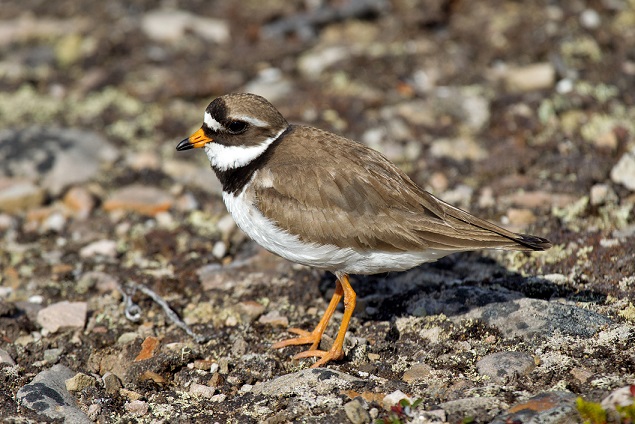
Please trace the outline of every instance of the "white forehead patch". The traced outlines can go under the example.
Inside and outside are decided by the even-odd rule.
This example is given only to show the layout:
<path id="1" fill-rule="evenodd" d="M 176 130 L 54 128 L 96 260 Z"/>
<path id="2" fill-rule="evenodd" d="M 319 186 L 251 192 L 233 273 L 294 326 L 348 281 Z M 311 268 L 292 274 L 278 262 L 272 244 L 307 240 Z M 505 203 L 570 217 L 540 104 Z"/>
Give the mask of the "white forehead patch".
<path id="1" fill-rule="evenodd" d="M 204 149 L 213 168 L 221 171 L 225 171 L 242 167 L 250 163 L 264 153 L 267 149 L 286 129 L 286 128 L 278 132 L 275 136 L 265 139 L 261 144 L 253 146 L 228 146 L 213 142 L 205 144 Z"/>
<path id="2" fill-rule="evenodd" d="M 204 122 L 207 127 L 211 130 L 215 131 L 219 131 L 222 127 L 220 123 L 213 118 L 209 112 L 205 112 L 204 117 Z"/>

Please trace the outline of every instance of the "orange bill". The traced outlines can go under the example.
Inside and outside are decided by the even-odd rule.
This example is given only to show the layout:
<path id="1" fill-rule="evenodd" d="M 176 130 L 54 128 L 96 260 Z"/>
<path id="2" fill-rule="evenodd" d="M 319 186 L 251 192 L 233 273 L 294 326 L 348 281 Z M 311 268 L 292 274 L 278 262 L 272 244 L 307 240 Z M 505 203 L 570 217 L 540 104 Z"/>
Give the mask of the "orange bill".
<path id="1" fill-rule="evenodd" d="M 194 148 L 202 148 L 206 144 L 213 141 L 213 139 L 207 136 L 202 127 L 200 129 L 190 136 L 190 137 L 183 140 L 176 146 L 176 150 L 179 151 L 188 150 Z"/>

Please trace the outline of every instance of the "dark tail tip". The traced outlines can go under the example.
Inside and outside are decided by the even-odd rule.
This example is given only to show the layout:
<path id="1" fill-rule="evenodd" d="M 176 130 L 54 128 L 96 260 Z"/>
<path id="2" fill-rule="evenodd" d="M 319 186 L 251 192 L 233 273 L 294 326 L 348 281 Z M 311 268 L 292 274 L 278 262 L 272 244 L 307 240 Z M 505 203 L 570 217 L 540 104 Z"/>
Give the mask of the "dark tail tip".
<path id="1" fill-rule="evenodd" d="M 531 235 L 519 234 L 515 241 L 524 246 L 532 250 L 539 251 L 543 251 L 548 249 L 552 247 L 552 243 L 547 239 Z"/>

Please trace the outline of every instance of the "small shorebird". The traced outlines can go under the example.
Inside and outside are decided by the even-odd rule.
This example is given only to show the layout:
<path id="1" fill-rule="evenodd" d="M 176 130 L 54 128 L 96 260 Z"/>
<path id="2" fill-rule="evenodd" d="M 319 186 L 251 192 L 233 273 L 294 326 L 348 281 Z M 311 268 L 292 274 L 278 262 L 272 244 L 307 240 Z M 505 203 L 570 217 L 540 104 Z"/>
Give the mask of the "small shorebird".
<path id="1" fill-rule="evenodd" d="M 419 187 L 402 171 L 381 154 L 360 143 L 310 126 L 290 125 L 274 106 L 262 97 L 251 94 L 230 94 L 214 99 L 205 110 L 202 128 L 176 146 L 177 151 L 203 147 L 222 186 L 224 203 L 239 227 L 251 238 L 266 249 L 290 261 L 333 272 L 337 276 L 336 290 L 323 316 L 313 331 L 290 328 L 297 337 L 275 343 L 273 349 L 292 345 L 311 344 L 309 350 L 296 354 L 295 358 L 318 357 L 313 368 L 343 357 L 343 342 L 356 302 L 356 295 L 349 282 L 348 274 L 371 274 L 392 271 L 402 271 L 456 252 L 491 248 L 539 252 L 552 246 L 545 238 L 510 232 L 444 202 Z M 319 344 L 328 322 L 342 298 L 345 306 L 342 322 L 332 347 L 327 351 L 319 350 Z"/>

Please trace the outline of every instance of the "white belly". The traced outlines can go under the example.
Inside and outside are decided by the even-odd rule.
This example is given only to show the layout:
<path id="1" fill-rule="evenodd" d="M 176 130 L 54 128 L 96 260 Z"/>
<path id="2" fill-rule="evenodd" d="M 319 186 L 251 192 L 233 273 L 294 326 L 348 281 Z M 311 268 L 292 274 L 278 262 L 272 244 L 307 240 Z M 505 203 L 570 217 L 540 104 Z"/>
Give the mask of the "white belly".
<path id="1" fill-rule="evenodd" d="M 391 271 L 400 271 L 409 269 L 425 262 L 431 262 L 454 252 L 450 251 L 430 249 L 424 251 L 402 252 L 370 251 L 362 251 L 349 248 L 342 248 L 332 245 L 323 245 L 302 242 L 298 237 L 278 227 L 275 223 L 263 216 L 261 212 L 250 202 L 244 199 L 244 190 L 236 196 L 223 192 L 223 199 L 228 210 L 239 227 L 254 241 L 268 250 L 290 261 L 320 269 L 329 270 L 337 274 L 372 274 Z"/>

